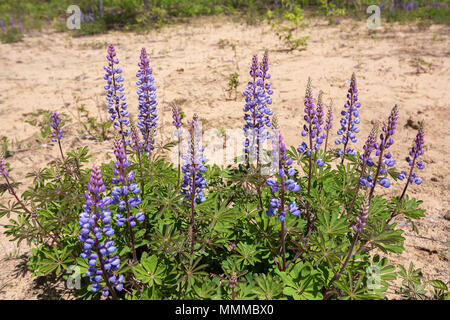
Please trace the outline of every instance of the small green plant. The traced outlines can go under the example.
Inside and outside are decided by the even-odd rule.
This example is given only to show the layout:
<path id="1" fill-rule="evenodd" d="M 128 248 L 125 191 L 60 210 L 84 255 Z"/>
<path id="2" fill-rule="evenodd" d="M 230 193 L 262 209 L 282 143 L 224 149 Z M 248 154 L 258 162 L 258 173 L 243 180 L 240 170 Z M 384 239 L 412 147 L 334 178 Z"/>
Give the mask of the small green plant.
<path id="1" fill-rule="evenodd" d="M 11 153 L 9 149 L 8 144 L 9 142 L 7 137 L 5 136 L 4 135 L 1 139 L 2 153 L 5 158 L 7 158 L 11 156 Z"/>
<path id="2" fill-rule="evenodd" d="M 21 41 L 23 38 L 23 32 L 15 28 L 10 28 L 12 29 L 9 29 L 5 32 L 0 32 L 0 39 L 2 43 L 15 43 Z"/>
<path id="3" fill-rule="evenodd" d="M 50 117 L 51 111 L 42 109 L 38 109 L 37 111 L 30 113 L 24 114 L 25 118 L 25 122 L 33 126 L 38 127 L 39 131 L 34 135 L 43 143 L 48 140 L 50 136 L 51 129 L 50 122 L 51 124 Z"/>
<path id="4" fill-rule="evenodd" d="M 424 279 L 421 269 L 415 269 L 413 263 L 411 262 L 408 269 L 401 265 L 398 265 L 399 270 L 398 274 L 402 280 L 402 285 L 400 289 L 396 291 L 396 293 L 407 299 L 420 300 L 446 300 L 450 299 L 450 294 L 448 290 L 448 284 L 446 284 L 440 280 L 432 280 L 424 282 L 423 277 Z M 433 289 L 428 291 L 426 288 L 426 284 L 430 285 Z"/>
<path id="5" fill-rule="evenodd" d="M 267 18 L 269 23 L 280 40 L 282 40 L 284 44 L 287 48 L 287 50 L 292 51 L 298 49 L 304 50 L 307 45 L 308 36 L 304 36 L 296 38 L 294 36 L 294 32 L 301 28 L 302 28 L 306 25 L 302 21 L 304 18 L 304 14 L 302 9 L 294 5 L 292 12 L 288 11 L 284 12 L 283 18 L 278 24 L 274 20 L 274 13 L 269 9 L 267 13 Z M 285 21 L 287 21 L 287 25 L 283 25 Z"/>
<path id="6" fill-rule="evenodd" d="M 99 20 L 91 21 L 81 24 L 81 25 L 80 29 L 76 29 L 74 35 L 77 36 L 87 36 L 91 35 L 100 34 L 107 32 L 107 27 L 105 21 L 102 19 L 97 19 Z"/>
<path id="7" fill-rule="evenodd" d="M 111 126 L 111 122 L 107 120 L 103 120 L 101 116 L 101 112 L 99 111 L 99 119 L 90 115 L 89 111 L 86 109 L 84 104 L 78 105 L 80 100 L 76 97 L 74 97 L 77 107 L 78 122 L 81 124 L 82 130 L 77 131 L 83 137 L 88 137 L 95 140 L 103 141 L 108 139 L 108 131 Z"/>
<path id="8" fill-rule="evenodd" d="M 238 99 L 237 98 L 237 88 L 239 84 L 239 76 L 238 72 L 235 72 L 231 74 L 230 73 L 227 91 L 229 95 L 229 99 L 231 99 L 232 93 L 234 93 L 234 100 Z"/>

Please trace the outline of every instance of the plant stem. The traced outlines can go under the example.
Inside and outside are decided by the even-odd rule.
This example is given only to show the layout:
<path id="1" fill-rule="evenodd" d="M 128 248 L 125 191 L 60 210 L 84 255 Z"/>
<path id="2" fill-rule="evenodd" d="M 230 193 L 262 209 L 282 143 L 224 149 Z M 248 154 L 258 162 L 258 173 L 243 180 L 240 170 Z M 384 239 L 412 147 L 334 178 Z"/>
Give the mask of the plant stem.
<path id="1" fill-rule="evenodd" d="M 380 147 L 380 153 L 377 168 L 376 173 L 374 177 L 373 183 L 373 187 L 370 190 L 368 200 L 369 207 L 373 196 L 373 193 L 377 183 L 377 181 L 381 167 L 382 163 L 383 155 L 385 146 L 383 143 Z M 386 139 L 387 142 L 387 138 L 390 136 L 387 136 Z"/>
<path id="2" fill-rule="evenodd" d="M 195 233 L 194 230 L 194 217 L 195 209 L 194 211 L 195 203 L 195 194 L 196 190 L 195 177 L 195 172 L 196 171 L 192 172 L 192 185 L 191 204 L 191 217 L 190 222 L 191 242 L 191 254 L 193 254 L 194 250 Z"/>
<path id="3" fill-rule="evenodd" d="M 324 149 L 324 153 L 328 152 L 327 151 L 328 138 L 329 134 L 329 130 L 327 127 L 326 136 L 326 137 Z"/>
<path id="4" fill-rule="evenodd" d="M 65 158 L 63 153 L 61 144 L 59 139 L 58 138 L 58 143 L 60 152 L 63 162 L 65 162 Z"/>
<path id="5" fill-rule="evenodd" d="M 403 199 L 403 198 L 406 193 L 407 188 L 410 182 L 410 178 L 411 178 L 414 167 L 415 166 L 416 156 L 414 156 L 412 165 L 410 170 L 409 173 L 406 184 L 400 197 L 398 202 L 400 206 Z M 397 209 L 399 208 L 395 208 L 390 217 L 387 221 L 386 223 L 389 223 L 397 214 Z"/>
<path id="6" fill-rule="evenodd" d="M 324 299 L 329 299 L 332 293 L 335 286 L 335 282 L 339 280 L 352 255 L 353 250 L 356 244 L 359 239 L 359 235 L 360 233 L 358 230 L 355 235 L 354 239 L 349 250 L 346 258 L 342 266 L 339 271 L 333 278 L 330 282 L 332 286 L 331 285 L 330 291 L 329 289 L 326 295 L 325 293 Z"/>
<path id="7" fill-rule="evenodd" d="M 355 191 L 355 196 L 354 196 L 351 204 L 347 212 L 349 215 L 353 209 L 355 203 L 358 196 L 359 191 L 360 187 L 359 181 L 360 181 L 364 174 L 366 167 L 366 163 L 367 162 L 363 161 L 363 164 L 360 175 Z"/>
<path id="8" fill-rule="evenodd" d="M 282 271 L 286 271 L 286 266 L 285 245 L 285 220 L 281 221 L 281 239 L 282 259 Z M 280 178 L 281 188 L 281 213 L 282 211 L 285 215 L 285 188 L 284 177 L 283 174 Z M 279 162 L 279 171 L 281 171 L 282 167 L 282 160 L 280 155 Z"/>
<path id="9" fill-rule="evenodd" d="M 139 163 L 140 176 L 141 194 L 141 199 L 143 202 L 145 192 L 144 191 L 145 186 L 143 172 L 142 166 L 141 155 L 139 148 L 137 150 L 138 161 Z M 144 219 L 143 227 L 146 229 L 147 223 L 147 219 Z"/>
<path id="10" fill-rule="evenodd" d="M 308 186 L 307 195 L 309 198 L 311 189 L 312 171 L 312 146 L 313 144 L 311 135 L 312 129 L 312 125 L 310 120 L 309 123 L 309 135 L 310 145 L 309 152 L 310 150 L 309 158 L 308 179 Z M 311 208 L 308 202 L 306 207 L 307 211 L 306 213 L 307 225 L 307 230 L 306 232 L 308 235 L 311 227 L 311 217 L 310 219 L 311 212 Z"/>
<path id="11" fill-rule="evenodd" d="M 178 171 L 177 188 L 178 188 L 180 184 L 181 174 L 181 140 L 180 133 L 178 130 Z"/>

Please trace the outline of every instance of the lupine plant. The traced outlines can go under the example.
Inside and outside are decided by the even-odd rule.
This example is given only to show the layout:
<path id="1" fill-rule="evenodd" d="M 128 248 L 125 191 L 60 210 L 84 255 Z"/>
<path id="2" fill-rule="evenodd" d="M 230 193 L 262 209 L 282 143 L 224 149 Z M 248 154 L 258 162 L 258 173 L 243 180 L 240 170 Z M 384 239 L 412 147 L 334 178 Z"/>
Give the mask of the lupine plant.
<path id="1" fill-rule="evenodd" d="M 268 107 L 272 102 L 267 52 L 261 63 L 253 56 L 244 112 L 247 162 L 254 130 L 263 135 L 254 135 L 256 148 L 265 139 L 271 139 L 272 172 L 270 176 L 248 171 L 249 161 L 244 166 L 235 163 L 222 167 L 207 162 L 203 155 L 200 120 L 196 115 L 182 127 L 180 111 L 175 106 L 172 110 L 173 124 L 177 133 L 176 141 L 165 148 L 178 147 L 178 164 L 169 162 L 158 148 L 152 149 L 152 140 L 161 139 L 151 133 L 157 125 L 153 80 L 145 50 L 141 50 L 137 83 L 140 104 L 134 106 L 139 129 L 130 127 L 131 121 L 124 99 L 125 90 L 115 50 L 112 45 L 108 47 L 108 64 L 105 78 L 109 111 L 116 130 L 116 140 L 108 146 L 115 154 L 114 160 L 88 168 L 89 150 L 85 147 L 65 152 L 63 129 L 56 112 L 50 116 L 54 140 L 58 141 L 63 161 L 51 161 L 49 166 L 28 174 L 32 182 L 20 196 L 13 168 L 0 156 L 1 201 L 0 217 L 8 216 L 4 233 L 14 241 L 26 241 L 33 246 L 28 265 L 35 275 L 52 275 L 69 283 L 75 276 L 69 272 L 76 267 L 81 272 L 80 286 L 70 291 L 75 298 L 85 299 L 383 299 L 396 277 L 404 279 L 399 292 L 401 298 L 449 299 L 448 285 L 440 280 L 423 281 L 418 270 L 392 265 L 390 254 L 398 254 L 404 251 L 404 232 L 397 223 L 402 218 L 412 222 L 426 215 L 421 201 L 408 196 L 407 189 L 423 183 L 414 170 L 425 168 L 424 151 L 424 127 L 422 123 L 407 158 L 408 170 L 400 165 L 399 173 L 389 151 L 393 146 L 393 136 L 400 120 L 397 106 L 393 109 L 386 123 L 374 126 L 361 150 L 350 147 L 350 142 L 355 142 L 359 117 L 359 106 L 355 75 L 353 75 L 338 135 L 339 149 L 326 150 L 327 139 L 332 137 L 332 111 L 330 106 L 325 116 L 323 103 L 325 96 L 321 92 L 315 104 L 310 79 L 306 89 L 303 118 L 295 119 L 303 130 L 298 136 L 297 148 L 285 146 L 279 124 Z M 386 187 L 398 181 L 404 186 L 401 195 L 378 195 L 376 184 Z M 376 286 L 370 285 L 374 275 L 368 269 L 378 269 Z M 247 185 L 258 180 L 258 192 L 252 192 Z M 181 158 L 181 139 L 187 141 L 187 148 Z M 151 151 L 154 157 L 140 156 Z"/>

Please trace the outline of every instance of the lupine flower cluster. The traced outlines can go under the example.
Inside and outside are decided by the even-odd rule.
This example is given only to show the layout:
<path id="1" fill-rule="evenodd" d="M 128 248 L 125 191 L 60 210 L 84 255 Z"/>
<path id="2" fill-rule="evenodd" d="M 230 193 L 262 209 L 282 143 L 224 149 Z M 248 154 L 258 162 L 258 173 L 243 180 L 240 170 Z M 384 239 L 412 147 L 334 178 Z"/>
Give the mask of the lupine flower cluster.
<path id="1" fill-rule="evenodd" d="M 141 200 L 139 196 L 140 189 L 138 185 L 132 183 L 134 178 L 134 173 L 133 169 L 126 173 L 126 169 L 130 164 L 127 158 L 123 144 L 120 140 L 116 140 L 114 144 L 114 153 L 117 160 L 115 164 L 114 176 L 112 179 L 112 183 L 118 185 L 113 187 L 112 193 L 112 203 L 118 205 L 118 211 L 115 215 L 117 224 L 120 227 L 128 220 L 130 226 L 132 227 L 136 226 L 136 221 L 143 221 L 145 218 L 144 214 L 140 212 L 134 216 L 130 215 L 125 218 L 121 212 L 126 209 L 128 213 L 131 208 L 135 207 L 141 203 Z"/>
<path id="2" fill-rule="evenodd" d="M 80 16 L 80 20 L 81 24 L 87 23 L 89 22 L 93 22 L 95 21 L 94 14 L 91 12 L 87 13 L 89 14 L 83 14 L 81 11 Z"/>
<path id="3" fill-rule="evenodd" d="M 127 105 L 125 101 L 125 96 L 122 92 L 124 91 L 124 87 L 121 83 L 125 80 L 121 74 L 122 70 L 118 65 L 119 61 L 116 57 L 115 47 L 111 43 L 108 47 L 108 53 L 107 55 L 108 65 L 103 67 L 106 72 L 104 79 L 108 82 L 104 87 L 107 92 L 106 99 L 108 102 L 108 111 L 111 115 L 110 120 L 113 124 L 114 128 L 119 131 L 120 134 L 124 143 L 129 144 L 126 139 L 126 138 L 131 132 L 129 119 L 128 121 L 129 114 L 127 110 Z"/>
<path id="4" fill-rule="evenodd" d="M 244 129 L 244 134 L 246 138 L 244 144 L 244 153 L 249 161 L 250 154 L 255 155 L 256 159 L 259 159 L 260 146 L 266 139 L 270 138 L 269 132 L 265 130 L 265 127 L 271 127 L 270 117 L 273 113 L 272 110 L 267 106 L 272 104 L 271 96 L 273 93 L 270 82 L 265 82 L 272 77 L 268 72 L 269 67 L 268 62 L 268 54 L 266 52 L 261 63 L 258 63 L 258 59 L 257 55 L 253 55 L 250 71 L 250 75 L 252 78 L 243 94 L 244 94 L 246 103 L 243 109 L 245 113 L 244 118 L 245 122 Z"/>
<path id="5" fill-rule="evenodd" d="M 335 142 L 336 145 L 343 144 L 343 149 L 339 150 L 339 154 L 342 155 L 348 154 L 355 155 L 355 151 L 351 148 L 347 148 L 348 142 L 350 141 L 356 144 L 357 139 L 355 134 L 359 132 L 358 124 L 360 123 L 359 117 L 359 109 L 361 106 L 360 102 L 358 102 L 358 92 L 356 78 L 355 74 L 352 74 L 350 86 L 347 96 L 347 101 L 343 108 L 346 108 L 340 112 L 343 117 L 340 122 L 341 128 L 337 132 L 338 135 L 343 137 L 342 138 L 338 138 Z"/>
<path id="6" fill-rule="evenodd" d="M 439 10 L 439 2 L 434 1 L 432 4 L 432 7 L 437 10 Z"/>
<path id="7" fill-rule="evenodd" d="M 84 259 L 88 259 L 89 266 L 85 276 L 90 276 L 91 288 L 91 292 L 96 292 L 101 291 L 103 296 L 108 296 L 112 287 L 119 291 L 123 290 L 123 275 L 118 276 L 114 273 L 119 270 L 121 262 L 119 258 L 115 253 L 117 249 L 114 245 L 114 241 L 112 237 L 115 234 L 111 224 L 112 218 L 111 212 L 106 208 L 112 201 L 107 197 L 101 200 L 101 195 L 105 190 L 105 186 L 103 182 L 101 172 L 99 168 L 93 167 L 91 171 L 91 175 L 88 187 L 89 193 L 85 193 L 86 203 L 83 208 L 85 210 L 79 214 L 79 224 L 82 228 L 79 236 L 79 240 L 84 243 L 82 252 L 80 256 Z M 104 280 L 106 285 L 102 284 Z"/>
<path id="8" fill-rule="evenodd" d="M 51 127 L 53 130 L 52 135 L 52 139 L 50 139 L 54 142 L 60 141 L 62 137 L 62 133 L 65 131 L 61 128 L 60 127 L 60 122 L 59 117 L 57 112 L 53 112 L 50 117 L 51 123 Z"/>
<path id="9" fill-rule="evenodd" d="M 136 127 L 132 126 L 131 131 L 131 141 L 132 149 L 137 152 L 141 150 L 143 148 L 143 144 L 142 141 L 141 141 L 137 130 Z"/>
<path id="10" fill-rule="evenodd" d="M 421 123 L 417 134 L 415 138 L 413 146 L 409 152 L 409 156 L 405 159 L 408 164 L 411 168 L 410 170 L 409 181 L 411 184 L 415 183 L 419 185 L 423 182 L 420 177 L 416 175 L 416 172 L 414 171 L 414 167 L 417 167 L 417 169 L 421 170 L 425 168 L 425 164 L 421 161 L 416 162 L 419 156 L 424 154 L 423 144 L 424 146 L 424 136 L 423 123 Z M 398 177 L 401 180 L 407 178 L 407 173 L 403 170 Z"/>
<path id="11" fill-rule="evenodd" d="M 182 129 L 181 117 L 179 113 L 179 110 L 177 106 L 173 105 L 172 108 L 172 116 L 173 120 L 172 123 L 176 129 L 175 133 L 176 133 L 177 136 L 181 136 L 182 132 L 181 127 Z"/>
<path id="12" fill-rule="evenodd" d="M 280 197 L 273 197 L 266 212 L 269 217 L 277 214 L 281 222 L 285 220 L 286 211 L 284 207 L 285 196 L 285 191 L 289 190 L 292 192 L 296 192 L 300 191 L 300 187 L 292 177 L 296 174 L 296 170 L 291 166 L 293 162 L 292 158 L 287 158 L 286 153 L 286 148 L 281 133 L 279 129 L 275 129 L 275 133 L 272 139 L 272 151 L 273 167 L 276 168 L 279 177 L 279 181 L 275 178 L 270 178 L 266 180 L 267 185 L 271 187 L 273 195 L 275 194 L 280 190 L 282 191 Z M 295 201 L 293 201 L 288 204 L 288 210 L 292 215 L 297 216 L 301 213 Z"/>
<path id="13" fill-rule="evenodd" d="M 185 162 L 182 167 L 182 171 L 184 174 L 184 179 L 182 185 L 182 192 L 185 196 L 186 200 L 202 202 L 206 200 L 203 190 L 206 186 L 206 179 L 202 176 L 206 169 L 204 165 L 205 159 L 203 155 L 204 148 L 201 145 L 201 131 L 197 116 L 195 114 L 189 129 L 187 152 L 182 157 Z"/>
<path id="14" fill-rule="evenodd" d="M 157 121 L 158 117 L 156 108 L 157 104 L 155 90 L 154 79 L 152 75 L 153 71 L 149 64 L 149 60 L 145 48 L 142 48 L 140 58 L 140 62 L 138 63 L 139 69 L 136 75 L 138 79 L 136 83 L 139 87 L 137 91 L 139 104 L 138 128 L 139 128 L 144 138 L 144 146 L 146 153 L 151 152 L 154 148 L 154 136 L 156 135 Z"/>
<path id="15" fill-rule="evenodd" d="M 328 140 L 329 135 L 329 131 L 332 129 L 333 125 L 333 116 L 332 105 L 332 101 L 331 101 L 329 106 L 328 107 L 327 113 L 325 121 L 324 129 L 324 133 L 326 141 L 325 142 L 325 146 L 324 150 L 326 153 Z"/>
<path id="16" fill-rule="evenodd" d="M 8 169 L 7 169 L 5 161 L 1 155 L 0 157 L 0 175 L 6 177 L 8 176 Z"/>
<path id="17" fill-rule="evenodd" d="M 356 221 L 357 223 L 352 226 L 355 232 L 359 233 L 363 231 L 363 227 L 366 225 L 367 217 L 368 219 L 369 206 L 367 203 L 363 203 L 360 209 L 358 216 L 356 217 Z"/>
<path id="18" fill-rule="evenodd" d="M 333 127 L 333 122 L 332 124 L 333 119 L 332 106 L 330 106 L 332 105 L 328 106 L 327 115 L 326 117 L 324 129 L 326 133 Z"/>
<path id="19" fill-rule="evenodd" d="M 324 114 L 322 98 L 324 92 L 320 91 L 317 102 L 316 115 L 317 119 L 315 128 L 316 134 L 317 135 L 315 139 L 316 144 L 315 146 L 316 150 L 318 150 L 323 142 L 326 136 L 324 132 L 321 136 L 322 129 L 323 128 L 321 128 L 324 123 Z"/>
<path id="20" fill-rule="evenodd" d="M 312 94 L 311 81 L 310 77 L 307 84 L 304 103 L 305 107 L 304 112 L 305 112 L 304 119 L 306 123 L 304 125 L 301 134 L 303 137 L 310 136 L 310 145 L 303 142 L 301 146 L 297 148 L 298 152 L 302 153 L 306 151 L 307 156 L 311 156 L 314 148 L 316 152 L 319 150 L 321 145 L 326 137 L 325 131 L 321 136 L 322 129 L 321 127 L 324 122 L 323 117 L 324 115 L 322 101 L 322 92 L 320 92 L 318 99 L 317 108 L 314 103 L 314 99 Z M 321 159 L 317 159 L 316 164 L 319 166 L 323 166 L 325 162 Z"/>
<path id="21" fill-rule="evenodd" d="M 305 112 L 304 119 L 306 122 L 303 127 L 303 131 L 301 133 L 302 137 L 310 136 L 311 140 L 316 138 L 316 124 L 317 122 L 316 111 L 314 103 L 314 99 L 312 93 L 311 83 L 311 79 L 309 77 L 306 89 L 304 104 L 305 107 L 304 112 Z M 308 156 L 312 155 L 311 145 L 310 148 L 305 149 Z M 304 152 L 305 150 L 303 148 L 298 152 Z"/>
<path id="22" fill-rule="evenodd" d="M 377 145 L 376 141 L 378 129 L 376 125 L 371 131 L 363 147 L 364 151 L 360 156 L 361 161 L 362 160 L 364 169 L 367 166 L 371 167 L 374 164 L 372 160 L 371 155 L 372 151 L 376 149 Z M 374 187 L 373 186 L 373 179 L 371 175 L 369 175 L 366 177 L 362 176 L 360 179 L 359 184 L 368 188 Z"/>
<path id="23" fill-rule="evenodd" d="M 4 32 L 6 31 L 6 27 L 4 22 L 2 21 L 4 20 L 0 20 L 0 29 L 3 33 Z M 12 29 L 14 28 L 14 20 L 11 16 L 9 19 L 9 28 Z M 17 28 L 16 29 L 21 32 L 23 31 L 22 21 L 21 23 L 20 20 L 17 24 Z"/>
<path id="24" fill-rule="evenodd" d="M 398 107 L 394 106 L 389 117 L 387 126 L 383 124 L 382 131 L 383 131 L 380 135 L 380 142 L 377 146 L 376 155 L 380 156 L 383 150 L 383 158 L 380 163 L 385 166 L 381 168 L 379 174 L 385 175 L 387 171 L 387 167 L 392 167 L 395 165 L 395 161 L 392 157 L 391 152 L 385 152 L 389 147 L 393 145 L 394 141 L 392 137 L 394 135 L 398 120 Z M 379 182 L 383 187 L 387 188 L 391 186 L 389 179 L 385 176 L 380 178 L 379 177 Z"/>

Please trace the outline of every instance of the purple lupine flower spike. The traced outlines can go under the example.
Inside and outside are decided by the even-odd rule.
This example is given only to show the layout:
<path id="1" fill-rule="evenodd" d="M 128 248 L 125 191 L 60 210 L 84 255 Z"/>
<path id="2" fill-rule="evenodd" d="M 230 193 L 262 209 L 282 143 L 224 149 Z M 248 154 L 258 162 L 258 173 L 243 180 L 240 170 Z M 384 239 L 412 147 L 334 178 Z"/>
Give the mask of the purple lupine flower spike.
<path id="1" fill-rule="evenodd" d="M 83 207 L 84 211 L 79 214 L 79 224 L 82 229 L 78 238 L 83 244 L 81 258 L 88 259 L 88 268 L 85 275 L 91 278 L 91 292 L 97 292 L 101 291 L 103 296 L 108 296 L 110 293 L 115 296 L 114 288 L 120 292 L 123 288 L 123 283 L 124 279 L 123 275 L 118 275 L 118 271 L 121 263 L 119 257 L 115 254 L 117 250 L 112 237 L 114 234 L 114 230 L 111 224 L 111 213 L 108 209 L 109 201 L 108 197 L 102 199 L 101 195 L 105 190 L 101 172 L 98 167 L 93 167 L 91 171 L 91 176 L 88 185 L 88 193 L 85 193 L 86 203 Z"/>
<path id="2" fill-rule="evenodd" d="M 367 201 L 365 201 L 360 208 L 358 216 L 356 218 L 356 224 L 353 225 L 353 229 L 358 233 L 360 233 L 362 232 L 367 220 L 369 211 L 369 206 L 367 205 Z"/>
<path id="3" fill-rule="evenodd" d="M 300 187 L 292 177 L 298 172 L 291 166 L 293 162 L 292 158 L 287 158 L 286 153 L 286 149 L 280 129 L 275 129 L 272 139 L 272 153 L 273 167 L 278 175 L 279 179 L 275 178 L 271 178 L 267 179 L 266 184 L 271 187 L 272 192 L 274 196 L 271 200 L 269 207 L 266 213 L 269 216 L 273 216 L 277 213 L 280 221 L 284 221 L 286 212 L 285 207 L 285 191 L 297 192 L 300 191 Z M 295 201 L 292 201 L 288 207 L 289 211 L 292 215 L 297 216 L 301 213 Z M 279 197 L 275 197 L 275 194 L 281 189 L 281 193 Z"/>
<path id="4" fill-rule="evenodd" d="M 50 117 L 51 121 L 51 127 L 53 130 L 52 135 L 52 139 L 50 139 L 54 142 L 60 141 L 62 137 L 62 133 L 65 131 L 61 128 L 60 127 L 60 123 L 59 116 L 57 112 L 53 112 Z"/>
<path id="5" fill-rule="evenodd" d="M 382 131 L 383 131 L 380 135 L 380 143 L 376 151 L 376 155 L 380 157 L 381 151 L 381 144 L 383 147 L 383 158 L 381 164 L 383 165 L 379 171 L 379 173 L 383 177 L 379 178 L 379 182 L 383 187 L 387 188 L 391 186 L 389 179 L 385 175 L 388 167 L 392 167 L 395 165 L 395 161 L 392 157 L 391 152 L 386 152 L 389 147 L 393 145 L 394 142 L 393 137 L 397 125 L 398 119 L 398 107 L 394 106 L 389 117 L 387 126 L 383 124 Z"/>
<path id="6" fill-rule="evenodd" d="M 269 67 L 267 50 L 260 64 L 259 65 L 257 55 L 253 55 L 250 71 L 250 75 L 252 78 L 243 94 L 244 94 L 246 103 L 243 109 L 245 122 L 244 129 L 244 134 L 246 138 L 244 142 L 244 150 L 247 166 L 250 162 L 250 156 L 253 155 L 259 166 L 260 154 L 260 147 L 263 142 L 270 137 L 269 133 L 265 130 L 265 127 L 271 127 L 270 117 L 274 112 L 267 106 L 273 104 L 270 96 L 274 93 L 271 87 L 271 83 L 266 81 L 272 78 L 268 72 Z"/>
<path id="7" fill-rule="evenodd" d="M 138 206 L 141 202 L 139 195 L 141 190 L 139 186 L 133 183 L 134 177 L 134 171 L 126 169 L 130 166 L 123 144 L 121 140 L 116 140 L 114 144 L 114 153 L 116 157 L 115 169 L 113 173 L 112 183 L 118 185 L 113 187 L 112 193 L 112 203 L 118 205 L 118 209 L 116 215 L 115 214 L 117 224 L 120 228 L 126 220 L 131 227 L 136 227 L 136 221 L 142 221 L 146 218 L 141 212 L 133 216 L 130 213 L 130 209 Z M 127 217 L 125 218 L 121 212 L 126 212 Z"/>
<path id="8" fill-rule="evenodd" d="M 332 100 L 330 101 L 330 105 L 328 106 L 327 115 L 326 117 L 324 129 L 325 133 L 324 133 L 326 138 L 324 150 L 326 153 L 327 149 L 327 145 L 328 143 L 329 133 L 330 130 L 333 126 L 333 122 L 332 124 L 333 119 Z"/>
<path id="9" fill-rule="evenodd" d="M 6 163 L 3 157 L 1 155 L 0 158 L 0 175 L 6 178 L 8 175 L 8 170 L 6 166 Z"/>
<path id="10" fill-rule="evenodd" d="M 121 83 L 125 81 L 121 74 L 123 70 L 118 66 L 119 62 L 117 58 L 114 46 L 111 43 L 108 47 L 107 54 L 108 65 L 103 67 L 106 72 L 104 78 L 107 82 L 104 88 L 107 92 L 106 99 L 108 102 L 108 111 L 111 115 L 110 120 L 113 124 L 114 129 L 118 130 L 124 144 L 126 145 L 130 143 L 126 138 L 131 134 L 129 118 L 129 114 L 127 110 L 127 105 L 125 101 L 125 96 L 122 92 L 124 91 L 124 87 Z"/>
<path id="11" fill-rule="evenodd" d="M 10 27 L 13 27 L 14 25 L 14 21 L 12 17 L 10 17 L 9 21 Z"/>
<path id="12" fill-rule="evenodd" d="M 0 20 L 0 28 L 3 33 L 5 30 L 5 25 L 3 21 L 4 20 Z"/>
<path id="13" fill-rule="evenodd" d="M 378 162 L 375 177 L 369 181 L 374 185 L 370 188 L 369 199 L 369 204 L 370 204 L 376 184 L 377 182 L 385 188 L 389 188 L 391 184 L 386 174 L 389 167 L 393 167 L 395 165 L 395 161 L 392 157 L 391 152 L 386 152 L 389 147 L 393 145 L 394 141 L 392 137 L 394 135 L 396 127 L 398 120 L 398 108 L 396 104 L 390 113 L 387 126 L 386 124 L 382 126 L 382 132 L 380 135 L 380 142 L 376 144 L 376 154 L 378 157 Z M 368 181 L 370 177 L 368 176 Z"/>
<path id="14" fill-rule="evenodd" d="M 419 125 L 418 132 L 414 140 L 414 144 L 409 152 L 409 156 L 405 159 L 408 164 L 411 168 L 408 177 L 406 172 L 402 171 L 398 177 L 401 181 L 406 178 L 408 179 L 407 183 L 416 184 L 420 185 L 422 183 L 422 179 L 416 175 L 415 168 L 422 170 L 425 168 L 425 164 L 421 161 L 416 161 L 420 156 L 424 154 L 424 148 L 423 150 L 424 140 L 424 126 L 422 121 Z M 402 195 L 403 198 L 407 186 L 405 186 L 405 190 Z"/>
<path id="15" fill-rule="evenodd" d="M 190 201 L 195 205 L 195 201 L 202 202 L 206 200 L 203 190 L 206 186 L 206 180 L 203 175 L 207 168 L 204 166 L 205 158 L 203 154 L 204 149 L 201 145 L 201 129 L 197 115 L 194 116 L 190 126 L 189 131 L 187 151 L 182 157 L 185 161 L 185 163 L 182 168 L 182 172 L 184 173 L 184 177 L 182 185 L 182 192 L 185 196 L 185 199 Z"/>
<path id="16" fill-rule="evenodd" d="M 180 116 L 178 107 L 175 105 L 173 105 L 172 108 L 172 116 L 173 120 L 172 124 L 174 125 L 177 130 L 181 129 L 182 125 L 181 120 L 181 116 Z"/>
<path id="17" fill-rule="evenodd" d="M 316 138 L 317 134 L 317 120 L 316 111 L 314 103 L 314 99 L 312 93 L 311 84 L 311 80 L 309 77 L 308 80 L 305 96 L 304 105 L 305 106 L 304 113 L 305 111 L 304 119 L 306 123 L 304 124 L 302 133 L 300 134 L 304 137 L 309 136 L 310 138 L 310 143 L 306 150 L 307 155 L 310 156 L 312 153 L 313 143 L 312 141 Z M 305 150 L 301 147 L 299 147 L 303 153 Z"/>
<path id="18" fill-rule="evenodd" d="M 371 153 L 378 147 L 376 142 L 378 130 L 378 125 L 375 125 L 371 131 L 363 147 L 364 152 L 359 156 L 362 161 L 364 169 L 367 167 L 372 167 L 374 164 L 371 157 Z M 373 187 L 373 179 L 371 175 L 363 176 L 364 170 L 362 170 L 359 182 L 360 185 L 365 186 L 369 188 Z"/>
<path id="19" fill-rule="evenodd" d="M 314 149 L 319 150 L 321 145 L 326 137 L 326 136 L 325 132 L 321 134 L 322 130 L 322 126 L 324 123 L 323 116 L 324 118 L 323 104 L 322 99 L 323 93 L 324 92 L 320 91 L 317 102 L 316 113 L 316 117 L 317 117 L 315 125 L 315 132 L 316 136 L 315 140 L 315 144 Z"/>
<path id="20" fill-rule="evenodd" d="M 157 122 L 158 118 L 156 106 L 157 106 L 156 96 L 155 92 L 156 88 L 154 84 L 154 79 L 152 75 L 153 71 L 149 64 L 150 61 L 147 55 L 146 49 L 142 47 L 140 58 L 140 62 L 138 63 L 139 69 L 136 75 L 138 79 L 136 83 L 139 87 L 137 93 L 138 94 L 139 106 L 138 127 L 141 131 L 144 141 L 144 146 L 147 153 L 151 152 L 154 148 L 154 137 L 156 134 Z"/>
<path id="21" fill-rule="evenodd" d="M 135 151 L 139 151 L 143 148 L 143 144 L 140 139 L 137 129 L 133 126 L 132 125 L 131 132 L 131 141 L 132 149 Z"/>
<path id="22" fill-rule="evenodd" d="M 344 117 L 340 120 L 341 128 L 337 132 L 338 135 L 343 136 L 335 141 L 336 145 L 343 144 L 343 149 L 339 150 L 339 154 L 343 156 L 346 154 L 355 155 L 355 153 L 352 148 L 348 148 L 349 141 L 356 143 L 357 139 L 355 134 L 359 132 L 358 124 L 360 123 L 359 116 L 359 109 L 361 106 L 360 102 L 358 102 L 358 92 L 356 78 L 353 72 L 351 79 L 350 87 L 348 91 L 347 98 L 348 99 L 344 107 L 345 108 L 340 114 Z M 345 159 L 342 157 L 342 161 Z"/>

